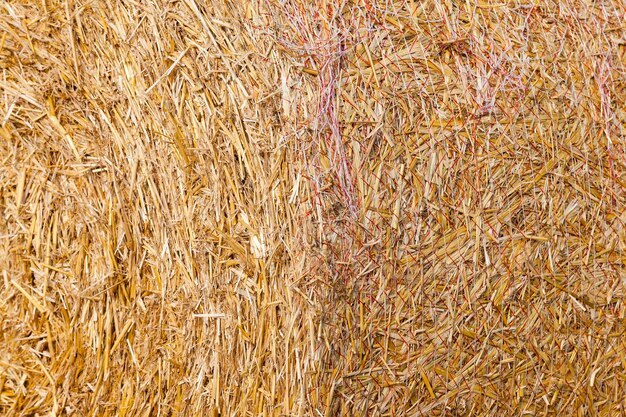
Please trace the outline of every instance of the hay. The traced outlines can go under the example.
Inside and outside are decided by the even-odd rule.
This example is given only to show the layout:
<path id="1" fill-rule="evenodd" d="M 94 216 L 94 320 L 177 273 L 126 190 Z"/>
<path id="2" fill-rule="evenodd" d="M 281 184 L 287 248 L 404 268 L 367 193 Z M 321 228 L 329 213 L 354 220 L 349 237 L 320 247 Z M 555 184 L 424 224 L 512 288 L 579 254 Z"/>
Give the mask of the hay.
<path id="1" fill-rule="evenodd" d="M 626 414 L 625 285 L 626 281 L 626 170 L 624 150 L 626 123 L 626 8 L 621 1 L 494 2 L 414 1 L 128 1 L 22 1 L 0 2 L 0 415 L 232 416 L 553 415 L 616 416 Z"/>

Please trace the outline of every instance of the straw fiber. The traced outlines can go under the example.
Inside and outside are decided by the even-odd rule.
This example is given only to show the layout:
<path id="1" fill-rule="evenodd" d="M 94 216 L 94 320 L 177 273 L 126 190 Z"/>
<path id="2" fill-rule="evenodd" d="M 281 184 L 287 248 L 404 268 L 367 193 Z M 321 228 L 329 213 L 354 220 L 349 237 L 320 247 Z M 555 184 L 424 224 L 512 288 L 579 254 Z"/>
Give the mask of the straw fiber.
<path id="1" fill-rule="evenodd" d="M 626 416 L 626 4 L 620 0 L 501 1 L 411 0 L 0 0 L 0 416 Z"/>

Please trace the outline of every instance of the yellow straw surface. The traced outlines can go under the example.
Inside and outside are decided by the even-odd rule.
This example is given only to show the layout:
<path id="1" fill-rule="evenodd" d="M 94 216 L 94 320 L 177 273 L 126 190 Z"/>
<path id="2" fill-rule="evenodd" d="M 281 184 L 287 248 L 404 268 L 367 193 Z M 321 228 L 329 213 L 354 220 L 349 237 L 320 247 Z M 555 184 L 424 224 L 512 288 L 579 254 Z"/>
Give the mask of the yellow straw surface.
<path id="1" fill-rule="evenodd" d="M 323 0 L 16 0 L 0 2 L 0 416 L 626 416 L 626 39 L 626 4 L 618 0 L 503 1 Z"/>

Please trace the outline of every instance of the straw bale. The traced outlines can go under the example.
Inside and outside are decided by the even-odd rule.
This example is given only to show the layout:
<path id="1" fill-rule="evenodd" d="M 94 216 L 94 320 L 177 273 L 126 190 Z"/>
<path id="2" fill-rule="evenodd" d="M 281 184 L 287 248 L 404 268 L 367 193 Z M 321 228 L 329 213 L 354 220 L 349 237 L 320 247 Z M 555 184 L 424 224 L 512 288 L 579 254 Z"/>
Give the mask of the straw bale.
<path id="1" fill-rule="evenodd" d="M 301 0 L 63 0 L 1 0 L 0 6 L 0 415 L 15 416 L 349 416 L 471 416 L 532 415 L 618 416 L 626 414 L 626 156 L 626 5 L 620 1 L 561 0 L 557 1 L 348 0 L 309 2 Z"/>

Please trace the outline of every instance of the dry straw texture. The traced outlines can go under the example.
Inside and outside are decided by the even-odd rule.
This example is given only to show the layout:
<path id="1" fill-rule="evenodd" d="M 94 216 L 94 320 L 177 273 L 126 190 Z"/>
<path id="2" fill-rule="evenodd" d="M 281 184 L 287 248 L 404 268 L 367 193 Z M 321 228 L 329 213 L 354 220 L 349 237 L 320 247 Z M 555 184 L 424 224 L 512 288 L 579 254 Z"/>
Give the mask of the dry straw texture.
<path id="1" fill-rule="evenodd" d="M 501 1 L 407 0 L 231 0 L 1 0 L 0 6 L 0 416 L 550 416 L 626 416 L 626 166 L 626 5 L 622 0 Z"/>

